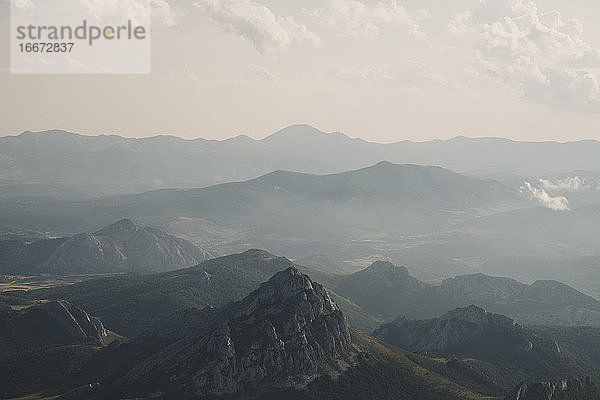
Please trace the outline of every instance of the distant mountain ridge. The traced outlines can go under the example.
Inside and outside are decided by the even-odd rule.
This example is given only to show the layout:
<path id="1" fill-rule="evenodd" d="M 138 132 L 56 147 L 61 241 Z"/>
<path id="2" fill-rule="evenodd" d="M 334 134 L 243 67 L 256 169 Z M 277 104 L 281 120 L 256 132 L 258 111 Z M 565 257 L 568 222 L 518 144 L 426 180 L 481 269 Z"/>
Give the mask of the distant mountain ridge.
<path id="1" fill-rule="evenodd" d="M 372 334 L 379 339 L 412 351 L 429 354 L 436 357 L 457 358 L 469 362 L 473 368 L 490 377 L 497 384 L 508 390 L 523 380 L 557 379 L 585 375 L 589 370 L 581 366 L 571 354 L 563 354 L 559 344 L 555 340 L 539 337 L 506 316 L 490 313 L 479 307 L 470 306 L 450 311 L 440 317 L 426 320 L 412 320 L 401 318 L 383 325 Z M 595 367 L 594 374 L 600 373 L 600 368 Z"/>
<path id="2" fill-rule="evenodd" d="M 597 207 L 574 208 L 570 211 L 557 211 L 542 207 L 526 193 L 493 180 L 476 178 L 439 167 L 379 162 L 368 167 L 334 174 L 318 175 L 286 171 L 276 171 L 247 181 L 226 183 L 197 189 L 166 189 L 135 194 L 83 200 L 40 198 L 24 200 L 0 198 L 0 225 L 13 233 L 24 230 L 42 232 L 58 236 L 94 231 L 124 216 L 184 238 L 215 256 L 239 252 L 252 248 L 265 248 L 315 267 L 328 265 L 314 262 L 322 255 L 334 261 L 327 266 L 332 271 L 353 272 L 382 257 L 402 264 L 422 280 L 432 280 L 473 272 L 514 277 L 524 281 L 556 279 L 600 297 L 596 270 L 584 260 L 599 253 L 595 237 L 600 236 L 600 223 Z M 577 265 L 576 273 L 568 274 L 564 265 Z M 543 268 L 549 262 L 552 268 Z"/>
<path id="3" fill-rule="evenodd" d="M 416 142 L 403 141 L 391 144 L 370 143 L 360 139 L 352 139 L 341 133 L 325 133 L 307 125 L 294 125 L 283 129 L 262 140 L 256 140 L 243 136 L 221 141 L 200 139 L 186 140 L 173 136 L 161 136 L 139 139 L 126 138 L 114 135 L 86 136 L 63 131 L 25 132 L 20 135 L 0 137 L 0 180 L 12 185 L 12 193 L 54 192 L 59 196 L 67 190 L 71 196 L 94 196 L 105 194 L 129 193 L 169 187 L 195 187 L 254 178 L 278 169 L 320 174 L 333 173 L 365 167 L 383 160 L 399 163 L 412 163 L 424 165 L 436 165 L 462 172 L 487 174 L 504 173 L 524 176 L 557 174 L 577 170 L 600 171 L 600 163 L 596 156 L 600 150 L 600 143 L 592 140 L 568 143 L 542 142 L 519 142 L 496 138 L 472 138 L 458 137 L 446 141 Z"/>
<path id="4" fill-rule="evenodd" d="M 70 238 L 52 239 L 43 239 L 29 243 L 16 240 L 8 241 L 0 241 L 0 272 L 23 274 L 39 273 L 64 274 L 99 274 L 119 272 L 165 271 L 198 264 L 206 258 L 205 254 L 186 240 L 178 238 L 153 228 L 139 226 L 126 217 L 94 233 L 81 233 Z"/>
<path id="5" fill-rule="evenodd" d="M 436 317 L 453 309 L 475 305 L 496 313 L 507 315 L 525 325 L 600 326 L 600 301 L 558 281 L 541 280 L 528 285 L 509 278 L 487 276 L 480 273 L 458 276 L 443 280 L 440 285 L 433 285 L 422 282 L 410 275 L 404 267 L 395 265 L 389 262 L 378 261 L 363 270 L 349 275 L 340 276 L 332 274 L 322 279 L 326 285 L 336 293 L 359 305 L 363 311 L 389 320 L 401 316 L 420 319 Z"/>
<path id="6" fill-rule="evenodd" d="M 139 221 L 150 221 L 176 229 L 180 220 L 202 232 L 212 233 L 215 229 L 228 232 L 235 238 L 228 243 L 234 243 L 242 237 L 249 236 L 254 247 L 278 249 L 292 235 L 305 241 L 319 240 L 338 245 L 340 240 L 352 239 L 355 232 L 371 232 L 404 233 L 435 229 L 446 229 L 451 225 L 479 215 L 484 215 L 501 210 L 510 210 L 532 205 L 528 198 L 517 191 L 492 180 L 469 177 L 441 168 L 380 162 L 369 167 L 335 174 L 315 175 L 285 171 L 276 171 L 248 181 L 229 183 L 194 189 L 168 189 L 99 199 L 78 201 L 40 200 L 16 207 L 11 200 L 0 201 L 0 211 L 6 210 L 6 215 L 0 219 L 0 223 L 15 224 L 44 231 L 82 231 L 126 215 Z M 218 241 L 223 248 L 223 237 L 206 239 Z"/>
<path id="7" fill-rule="evenodd" d="M 214 310 L 234 301 L 239 301 L 272 275 L 293 266 L 322 283 L 353 325 L 368 331 L 374 329 L 382 323 L 404 316 L 413 319 L 424 319 L 436 317 L 456 308 L 476 305 L 492 312 L 506 315 L 524 325 L 577 326 L 600 326 L 600 302 L 558 282 L 544 282 L 528 285 L 509 279 L 491 277 L 479 274 L 450 279 L 438 286 L 426 284 L 409 275 L 405 268 L 396 266 L 388 262 L 377 262 L 364 270 L 350 275 L 338 275 L 300 266 L 284 257 L 277 257 L 265 251 L 255 249 L 240 253 L 208 260 L 194 267 L 159 274 L 129 275 L 94 280 L 63 287 L 37 290 L 29 293 L 31 299 L 67 299 L 98 314 L 110 328 L 129 336 L 160 333 L 175 338 L 183 337 L 214 316 Z M 547 288 L 559 288 L 555 297 L 552 291 L 536 290 L 540 286 Z M 513 288 L 508 295 L 503 294 L 506 286 Z M 155 317 L 150 319 L 149 308 Z M 182 326 L 179 330 L 172 328 L 176 325 Z"/>

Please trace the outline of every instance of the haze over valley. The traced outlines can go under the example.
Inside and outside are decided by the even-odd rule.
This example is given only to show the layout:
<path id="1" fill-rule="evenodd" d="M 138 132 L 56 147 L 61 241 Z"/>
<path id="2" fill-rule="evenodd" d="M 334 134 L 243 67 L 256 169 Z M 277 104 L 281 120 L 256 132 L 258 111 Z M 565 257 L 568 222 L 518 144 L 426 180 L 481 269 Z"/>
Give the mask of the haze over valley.
<path id="1" fill-rule="evenodd" d="M 138 0 L 0 0 L 0 151 L 0 400 L 600 400 L 600 24 L 600 2 L 587 0 Z"/>
<path id="2" fill-rule="evenodd" d="M 600 161 L 600 142 L 519 142 L 492 138 L 377 144 L 296 124 L 259 141 L 241 136 L 226 141 L 186 140 L 175 137 L 128 139 L 116 136 L 89 137 L 55 130 L 0 138 L 0 345 L 6 355 L 0 359 L 0 371 L 6 376 L 0 396 L 10 399 L 37 393 L 64 398 L 243 398 L 250 392 L 261 398 L 321 398 L 357 399 L 374 392 L 377 399 L 521 399 L 524 392 L 538 400 L 540 393 L 559 393 L 561 399 L 596 399 L 600 357 L 594 349 L 600 339 Z"/>

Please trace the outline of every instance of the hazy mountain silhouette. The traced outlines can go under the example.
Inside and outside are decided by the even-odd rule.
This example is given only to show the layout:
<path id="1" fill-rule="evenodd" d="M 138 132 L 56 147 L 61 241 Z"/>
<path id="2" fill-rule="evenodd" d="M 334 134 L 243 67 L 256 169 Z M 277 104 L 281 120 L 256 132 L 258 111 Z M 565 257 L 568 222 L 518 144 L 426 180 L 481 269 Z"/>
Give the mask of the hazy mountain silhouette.
<path id="1" fill-rule="evenodd" d="M 320 174 L 333 173 L 365 167 L 382 160 L 398 163 L 410 163 L 440 166 L 461 172 L 480 174 L 511 174 L 521 176 L 553 175 L 576 170 L 600 171 L 600 162 L 597 155 L 600 151 L 600 143 L 592 140 L 568 143 L 546 142 L 542 143 L 520 142 L 496 138 L 473 139 L 461 137 L 443 141 L 417 142 L 404 141 L 391 144 L 370 143 L 360 139 L 352 139 L 341 133 L 325 133 L 307 125 L 295 125 L 283 129 L 262 140 L 256 140 L 243 136 L 221 141 L 200 139 L 186 140 L 173 136 L 158 136 L 150 138 L 134 139 L 117 136 L 87 136 L 56 130 L 33 133 L 28 131 L 19 135 L 0 138 L 0 180 L 11 186 L 9 190 L 0 188 L 0 194 L 11 197 L 26 194 L 65 196 L 96 196 L 110 194 L 138 192 L 153 189 L 173 187 L 198 187 L 223 182 L 251 179 L 275 170 L 286 170 Z"/>

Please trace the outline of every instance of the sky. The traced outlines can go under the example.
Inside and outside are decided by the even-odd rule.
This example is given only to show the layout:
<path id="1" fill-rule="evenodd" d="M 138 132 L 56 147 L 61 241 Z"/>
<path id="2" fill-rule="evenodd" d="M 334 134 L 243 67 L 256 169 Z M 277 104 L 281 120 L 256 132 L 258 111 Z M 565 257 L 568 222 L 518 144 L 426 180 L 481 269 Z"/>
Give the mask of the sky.
<path id="1" fill-rule="evenodd" d="M 223 139 L 243 134 L 259 139 L 291 124 L 306 123 L 325 131 L 341 131 L 350 136 L 378 142 L 441 140 L 461 135 L 473 137 L 494 136 L 531 141 L 600 139 L 600 3 L 596 0 L 405 0 L 152 0 L 152 73 L 143 75 L 27 75 L 9 73 L 9 2 L 0 0 L 0 135 L 14 135 L 26 130 L 62 129 L 85 134 L 118 134 L 132 138 L 168 134 L 189 138 Z M 90 2 L 99 7 L 142 0 L 64 0 Z M 14 0 L 29 4 L 39 0 Z"/>

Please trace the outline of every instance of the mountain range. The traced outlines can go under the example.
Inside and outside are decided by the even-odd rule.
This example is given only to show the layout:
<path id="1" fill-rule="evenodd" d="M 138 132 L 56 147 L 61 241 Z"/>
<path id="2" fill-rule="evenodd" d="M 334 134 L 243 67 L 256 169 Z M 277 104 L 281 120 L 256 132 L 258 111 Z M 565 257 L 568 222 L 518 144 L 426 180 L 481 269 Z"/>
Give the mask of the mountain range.
<path id="1" fill-rule="evenodd" d="M 600 327 L 600 301 L 558 282 L 544 280 L 530 286 L 508 278 L 491 277 L 479 274 L 448 279 L 440 285 L 426 284 L 411 276 L 406 269 L 387 262 L 376 262 L 364 270 L 350 275 L 333 274 L 298 265 L 284 257 L 277 257 L 265 251 L 251 250 L 242 253 L 208 260 L 194 267 L 157 274 L 128 274 L 90 280 L 66 286 L 34 290 L 24 293 L 4 294 L 11 297 L 11 304 L 29 303 L 33 301 L 65 299 L 80 306 L 101 318 L 109 328 L 129 337 L 134 337 L 172 330 L 173 322 L 188 321 L 192 330 L 198 328 L 193 319 L 211 315 L 210 307 L 218 309 L 245 297 L 275 273 L 293 267 L 313 277 L 322 283 L 353 325 L 368 332 L 378 327 L 381 323 L 403 316 L 416 319 L 437 317 L 455 308 L 476 305 L 491 311 L 509 316 L 524 325 L 573 326 Z M 166 327 L 159 324 L 169 318 Z"/>
<path id="2" fill-rule="evenodd" d="M 474 138 L 458 137 L 445 141 L 415 142 L 405 141 L 389 144 L 370 143 L 360 139 L 353 139 L 341 133 L 325 133 L 307 125 L 292 125 L 261 140 L 256 140 L 243 135 L 223 141 L 199 139 L 187 140 L 172 136 L 159 136 L 141 139 L 127 138 L 114 135 L 87 136 L 56 130 L 35 133 L 27 131 L 17 136 L 0 137 L 0 196 L 43 195 L 82 197 L 135 192 L 171 187 L 199 187 L 219 183 L 251 179 L 275 170 L 287 170 L 318 174 L 336 173 L 365 167 L 383 160 L 399 163 L 409 163 L 440 166 L 461 172 L 483 175 L 508 176 L 536 176 L 555 175 L 578 170 L 589 171 L 600 171 L 600 163 L 596 155 L 600 150 L 600 143 L 592 140 L 568 143 L 546 142 L 519 142 L 497 138 Z"/>
<path id="3" fill-rule="evenodd" d="M 30 368 L 35 380 L 7 382 L 3 388 L 12 395 L 25 394 L 44 388 L 47 394 L 65 393 L 63 398 L 107 399 L 120 398 L 208 398 L 241 399 L 251 395 L 264 400 L 285 397 L 293 399 L 410 399 L 421 398 L 450 399 L 476 399 L 493 398 L 523 387 L 522 379 L 545 382 L 586 375 L 600 378 L 600 361 L 586 350 L 587 343 L 599 334 L 597 329 L 584 332 L 577 328 L 523 328 L 506 316 L 489 313 L 474 305 L 453 310 L 440 317 L 422 321 L 399 318 L 378 327 L 372 337 L 347 324 L 346 311 L 369 318 L 359 303 L 368 306 L 370 298 L 356 290 L 364 283 L 369 291 L 386 295 L 380 301 L 388 302 L 394 287 L 416 293 L 429 287 L 409 276 L 405 269 L 380 261 L 361 273 L 343 276 L 299 267 L 288 260 L 257 250 L 206 261 L 192 268 L 157 274 L 122 275 L 27 293 L 4 293 L 14 300 L 25 295 L 41 304 L 19 311 L 3 311 L 3 342 L 17 339 L 36 344 L 26 353 L 0 356 L 0 369 Z M 584 305 L 585 298 L 570 290 L 540 293 L 535 289 L 529 297 Z M 508 292 L 516 292 L 519 284 L 491 279 L 482 292 L 509 303 Z M 466 302 L 481 296 L 480 285 L 470 286 L 463 280 L 459 287 Z M 596 389 L 584 379 L 570 386 L 556 386 L 556 390 L 580 390 L 595 395 Z M 51 331 L 31 330 L 42 320 L 57 328 Z M 41 356 L 51 360 L 62 356 L 61 362 L 35 364 L 34 359 Z M 356 292 L 354 301 L 340 295 L 335 290 Z M 544 383 L 527 383 L 527 387 L 553 387 Z M 323 282 L 323 286 L 304 273 L 305 271 Z M 107 330 L 123 334 L 127 331 L 128 340 Z M 70 300 L 53 300 L 57 296 Z"/>
<path id="4" fill-rule="evenodd" d="M 125 216 L 191 242 L 211 256 L 225 255 L 253 248 L 265 248 L 313 268 L 345 273 L 358 271 L 380 258 L 404 265 L 421 280 L 438 281 L 452 276 L 477 272 L 512 277 L 527 282 L 541 279 L 562 281 L 594 296 L 600 296 L 598 273 L 600 249 L 595 238 L 600 236 L 598 203 L 565 210 L 551 210 L 519 188 L 489 179 L 476 178 L 441 168 L 380 162 L 369 167 L 337 174 L 323 175 L 278 171 L 248 181 L 222 184 L 198 189 L 171 189 L 97 199 L 75 200 L 52 198 L 0 199 L 0 224 L 6 236 L 18 241 L 36 241 L 25 236 L 29 231 L 53 237 L 71 236 L 81 232 L 94 232 Z M 32 255 L 22 263 L 35 264 L 36 256 Z M 0 240 L 0 247 L 12 244 Z"/>
<path id="5" fill-rule="evenodd" d="M 478 389 L 491 394 L 497 389 L 475 372 L 468 373 L 462 364 L 451 364 L 410 353 L 385 344 L 348 326 L 343 313 L 322 286 L 292 267 L 277 273 L 240 301 L 231 303 L 199 325 L 194 334 L 168 343 L 131 367 L 114 366 L 122 372 L 115 380 L 107 380 L 99 370 L 85 392 L 85 399 L 135 398 L 144 399 L 240 399 L 249 397 L 266 400 L 279 398 L 302 399 L 411 399 L 415 398 L 456 399 L 481 399 Z M 110 350 L 97 352 L 97 357 L 112 365 L 114 353 Z M 129 351 L 129 342 L 118 346 L 122 352 Z"/>

